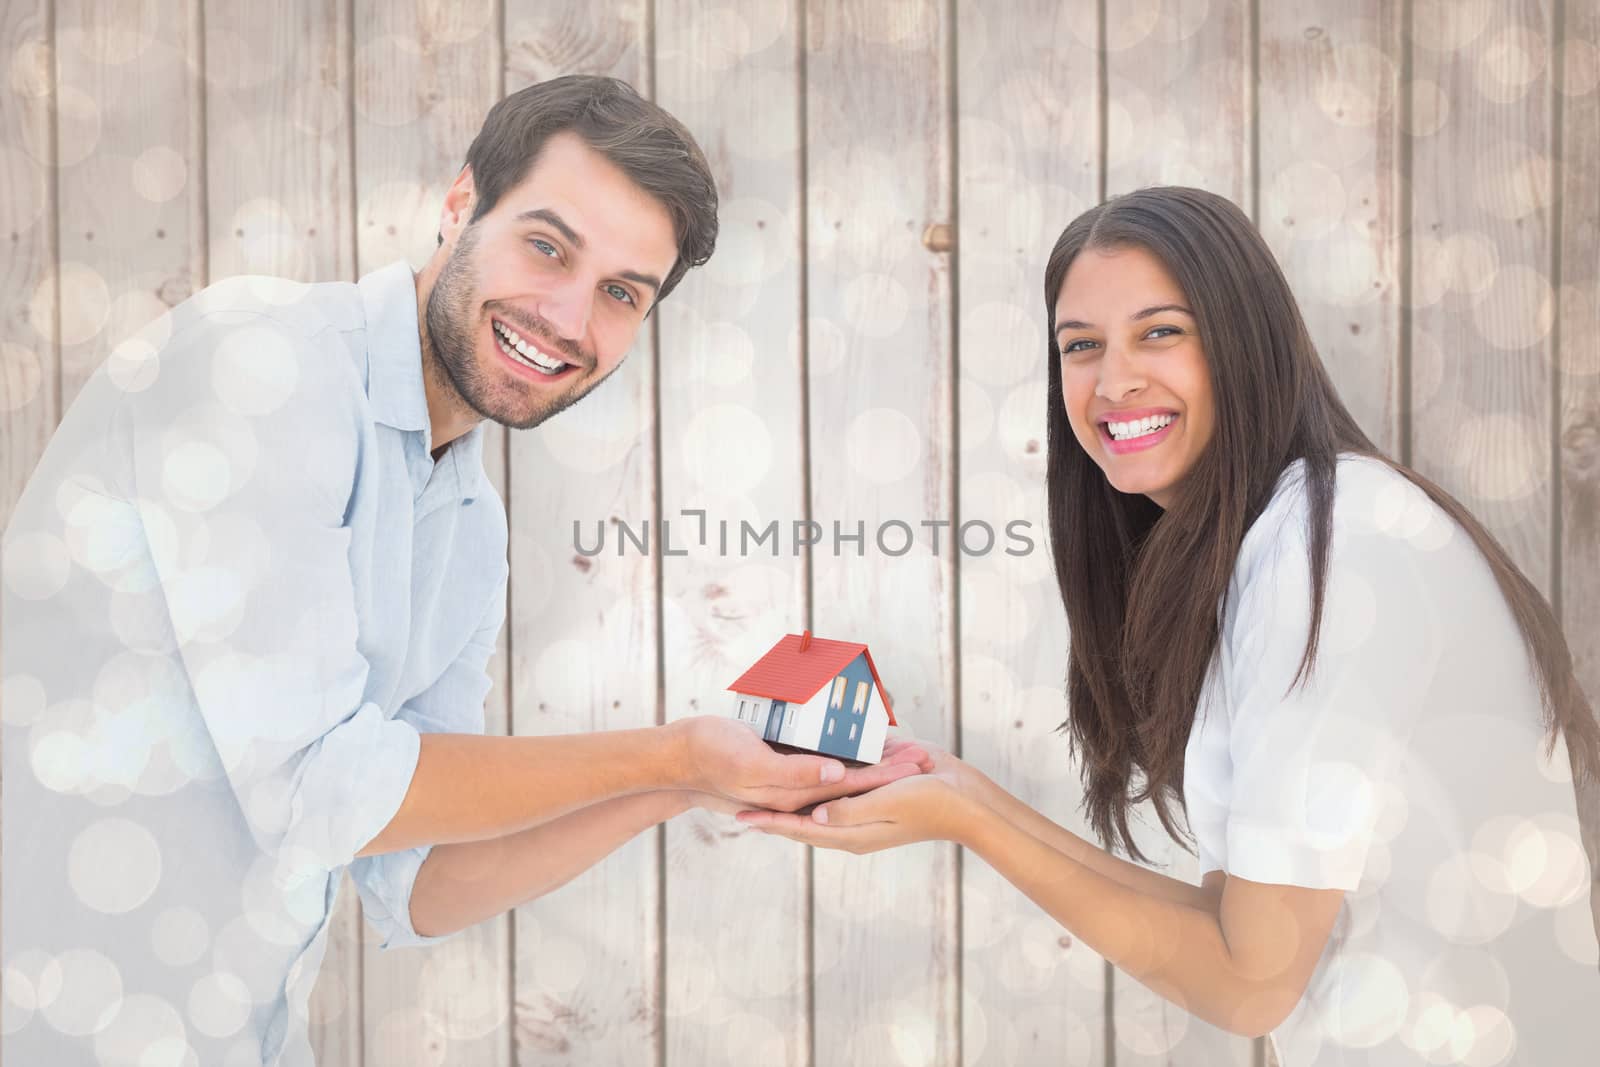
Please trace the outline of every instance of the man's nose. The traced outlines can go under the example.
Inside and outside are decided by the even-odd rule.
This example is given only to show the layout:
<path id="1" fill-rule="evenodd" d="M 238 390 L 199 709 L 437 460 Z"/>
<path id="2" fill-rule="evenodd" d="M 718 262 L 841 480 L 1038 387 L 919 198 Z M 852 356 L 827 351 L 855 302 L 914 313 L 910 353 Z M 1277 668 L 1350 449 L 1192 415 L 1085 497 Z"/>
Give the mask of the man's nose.
<path id="1" fill-rule="evenodd" d="M 581 343 L 586 334 L 589 319 L 593 304 L 593 289 L 586 284 L 573 284 L 561 287 L 558 291 L 548 294 L 538 307 L 539 314 L 557 333 L 561 339 Z"/>

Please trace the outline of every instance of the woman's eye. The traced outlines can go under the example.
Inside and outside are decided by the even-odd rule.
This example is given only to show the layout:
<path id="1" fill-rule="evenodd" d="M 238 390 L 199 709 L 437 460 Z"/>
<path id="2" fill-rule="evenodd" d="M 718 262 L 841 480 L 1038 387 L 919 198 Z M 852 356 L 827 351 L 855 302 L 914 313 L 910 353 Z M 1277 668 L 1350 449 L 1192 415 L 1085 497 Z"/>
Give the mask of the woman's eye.
<path id="1" fill-rule="evenodd" d="M 1091 345 L 1095 342 L 1085 339 L 1081 339 L 1069 343 L 1060 349 L 1062 356 L 1072 355 L 1080 352 L 1087 351 L 1087 349 L 1078 347 L 1082 345 Z"/>
<path id="2" fill-rule="evenodd" d="M 1173 335 L 1183 332 L 1176 327 L 1168 326 L 1158 326 L 1151 329 L 1147 335 L 1148 337 L 1165 336 L 1161 331 L 1166 331 Z"/>
<path id="3" fill-rule="evenodd" d="M 543 254 L 550 257 L 555 258 L 559 255 L 558 250 L 550 242 L 537 238 L 533 238 L 530 242 L 535 248 Z"/>
<path id="4" fill-rule="evenodd" d="M 615 284 L 610 284 L 605 287 L 604 291 L 617 300 L 632 305 L 635 301 L 631 293 L 625 288 Z"/>

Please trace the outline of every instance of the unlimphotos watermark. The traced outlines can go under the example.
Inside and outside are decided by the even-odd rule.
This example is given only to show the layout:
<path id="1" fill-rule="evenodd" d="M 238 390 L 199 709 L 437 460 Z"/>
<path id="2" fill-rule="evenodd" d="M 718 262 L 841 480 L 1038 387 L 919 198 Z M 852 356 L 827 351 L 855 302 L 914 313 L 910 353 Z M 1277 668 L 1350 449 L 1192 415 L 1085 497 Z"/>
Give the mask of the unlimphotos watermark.
<path id="1" fill-rule="evenodd" d="M 759 527 L 744 518 L 733 524 L 725 519 L 709 522 L 705 509 L 683 509 L 679 515 L 698 519 L 697 546 L 710 548 L 714 531 L 716 552 L 722 556 L 780 555 L 786 532 L 790 556 L 831 544 L 833 556 L 843 555 L 845 545 L 853 545 L 857 556 L 865 556 L 869 539 L 866 520 L 857 520 L 852 531 L 844 520 L 831 520 L 831 537 L 825 536 L 823 523 L 810 519 L 772 520 Z M 913 523 L 899 518 L 879 521 L 869 540 L 883 556 L 906 556 L 922 539 L 935 557 L 941 553 L 941 545 L 955 545 L 965 556 L 984 556 L 996 550 L 1002 540 L 994 525 L 978 518 L 955 524 L 950 519 L 920 519 Z M 580 556 L 593 557 L 606 552 L 608 540 L 614 540 L 616 556 L 625 556 L 630 550 L 645 556 L 652 552 L 652 521 L 646 518 L 636 525 L 617 518 L 594 521 L 594 536 L 586 543 L 582 520 L 573 519 L 573 547 Z M 1028 556 L 1035 548 L 1030 520 L 1013 519 L 1002 524 L 1006 555 Z M 674 545 L 672 520 L 661 519 L 655 548 L 663 556 L 687 556 L 687 541 Z M 607 539 L 607 525 L 615 528 L 614 538 Z"/>

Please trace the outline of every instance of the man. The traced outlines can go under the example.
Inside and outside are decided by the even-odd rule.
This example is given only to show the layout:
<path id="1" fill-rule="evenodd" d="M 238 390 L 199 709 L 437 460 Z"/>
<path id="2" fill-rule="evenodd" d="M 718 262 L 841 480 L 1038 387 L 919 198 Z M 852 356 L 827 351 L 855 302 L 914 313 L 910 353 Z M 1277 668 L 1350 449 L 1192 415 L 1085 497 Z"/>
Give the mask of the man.
<path id="1" fill-rule="evenodd" d="M 694 805 L 791 809 L 916 773 L 921 751 L 905 745 L 882 767 L 851 770 L 823 757 L 773 754 L 742 723 L 701 716 L 657 728 L 558 737 L 482 737 L 487 663 L 506 609 L 505 510 L 481 468 L 482 419 L 525 430 L 574 403 L 617 369 L 648 313 L 714 247 L 716 194 L 704 156 L 681 125 L 616 80 L 575 76 L 529 87 L 493 107 L 442 207 L 438 249 L 418 276 L 400 262 L 347 285 L 239 279 L 205 289 L 111 356 L 68 411 L 20 500 L 6 536 L 4 621 L 4 1057 L 8 1063 L 161 1062 L 310 1064 L 306 1013 L 342 868 L 348 866 L 385 947 L 429 943 L 557 887 L 640 831 Z"/>

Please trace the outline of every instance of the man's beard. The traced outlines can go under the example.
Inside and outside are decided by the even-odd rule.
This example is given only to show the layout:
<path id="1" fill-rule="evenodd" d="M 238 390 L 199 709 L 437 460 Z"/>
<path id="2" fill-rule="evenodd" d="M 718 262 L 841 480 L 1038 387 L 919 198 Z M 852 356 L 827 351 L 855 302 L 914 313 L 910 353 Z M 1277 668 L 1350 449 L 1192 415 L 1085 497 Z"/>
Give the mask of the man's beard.
<path id="1" fill-rule="evenodd" d="M 530 429 L 568 407 L 594 388 L 600 381 L 547 398 L 503 383 L 484 371 L 475 358 L 474 321 L 478 277 L 469 260 L 477 242 L 476 226 L 467 226 L 431 288 L 425 309 L 428 344 L 433 354 L 433 373 L 442 373 L 450 387 L 475 414 L 512 429 Z M 516 329 L 535 334 L 551 348 L 565 353 L 574 347 L 571 343 L 557 340 L 548 325 L 536 320 L 537 328 L 529 332 L 525 324 L 517 322 Z M 583 366 L 595 364 L 593 359 L 572 358 L 577 365 L 573 375 L 584 374 Z M 521 418 L 516 414 L 531 404 Z"/>

